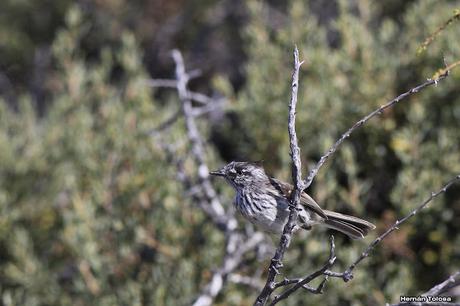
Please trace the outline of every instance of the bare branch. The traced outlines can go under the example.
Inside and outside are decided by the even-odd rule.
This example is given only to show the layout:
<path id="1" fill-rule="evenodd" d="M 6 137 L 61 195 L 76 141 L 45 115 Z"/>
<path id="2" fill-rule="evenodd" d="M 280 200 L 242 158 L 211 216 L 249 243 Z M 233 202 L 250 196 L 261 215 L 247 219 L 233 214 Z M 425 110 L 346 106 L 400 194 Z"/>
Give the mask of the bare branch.
<path id="1" fill-rule="evenodd" d="M 222 289 L 228 275 L 238 267 L 242 260 L 242 258 L 248 251 L 253 249 L 265 239 L 262 233 L 257 233 L 245 242 L 242 242 L 239 235 L 229 235 L 227 243 L 226 254 L 220 268 L 213 273 L 211 280 L 193 304 L 193 306 L 204 306 L 211 305 L 213 300 Z"/>
<path id="2" fill-rule="evenodd" d="M 192 146 L 191 152 L 198 166 L 198 177 L 200 185 L 202 185 L 204 193 L 210 202 L 213 214 L 223 216 L 225 212 L 221 203 L 217 198 L 217 195 L 209 180 L 209 170 L 204 160 L 204 152 L 202 140 L 197 128 L 193 115 L 193 111 L 192 104 L 187 92 L 187 83 L 189 79 L 185 69 L 181 53 L 177 50 L 173 50 L 172 55 L 176 65 L 177 90 L 178 90 L 179 97 L 182 103 L 182 110 L 185 121 L 188 137 Z"/>
<path id="3" fill-rule="evenodd" d="M 194 109 L 193 114 L 195 117 L 203 115 L 215 110 L 217 108 L 224 102 L 225 102 L 225 99 L 218 99 L 214 101 L 216 102 L 209 103 L 201 107 L 197 108 Z"/>
<path id="4" fill-rule="evenodd" d="M 421 295 L 421 297 L 429 297 L 427 296 L 433 297 L 438 296 L 443 293 L 454 287 L 460 286 L 460 271 L 458 271 L 453 274 L 449 276 L 446 280 L 436 285 L 426 292 Z M 387 304 L 387 306 L 415 306 L 436 305 L 443 305 L 456 306 L 460 306 L 460 303 L 445 302 L 441 302 L 437 301 L 438 302 L 403 302 L 392 304 Z"/>
<path id="5" fill-rule="evenodd" d="M 209 180 L 209 170 L 205 160 L 206 154 L 204 144 L 194 118 L 211 110 L 225 99 L 213 99 L 201 94 L 191 93 L 188 89 L 188 81 L 194 76 L 186 72 L 182 56 L 178 50 L 173 50 L 172 55 L 176 65 L 176 80 L 151 80 L 150 85 L 176 88 L 181 104 L 181 110 L 165 123 L 167 126 L 174 124 L 182 115 L 185 120 L 187 138 L 190 145 L 190 154 L 197 166 L 197 180 L 190 177 L 186 172 L 183 166 L 183 159 L 178 159 L 171 144 L 161 144 L 165 150 L 168 158 L 177 168 L 178 180 L 184 185 L 185 193 L 197 203 L 201 209 L 225 235 L 225 254 L 219 267 L 213 272 L 210 280 L 193 303 L 196 306 L 207 306 L 212 304 L 215 298 L 222 289 L 229 275 L 235 271 L 242 262 L 245 255 L 258 247 L 264 240 L 264 234 L 258 233 L 249 236 L 237 231 L 237 221 L 232 212 L 226 212 Z M 206 105 L 200 108 L 194 108 L 192 104 L 193 99 L 205 101 Z M 156 133 L 151 134 L 158 138 Z M 196 71 L 195 76 L 200 72 Z"/>
<path id="6" fill-rule="evenodd" d="M 302 279 L 293 286 L 274 298 L 270 306 L 272 306 L 276 304 L 282 300 L 287 298 L 293 293 L 321 275 L 324 275 L 324 272 L 334 264 L 336 259 L 335 252 L 335 247 L 334 238 L 332 235 L 330 238 L 330 253 L 328 261 L 319 269 L 306 277 Z M 313 293 L 321 294 L 327 278 L 325 278 L 316 289 L 313 290 Z"/>
<path id="7" fill-rule="evenodd" d="M 427 206 L 433 199 L 437 197 L 441 194 L 446 192 L 448 188 L 452 186 L 455 182 L 460 180 L 460 175 L 458 175 L 451 180 L 439 190 L 436 192 L 431 192 L 430 196 L 423 202 L 402 219 L 397 221 L 381 235 L 371 242 L 369 246 L 365 250 L 345 271 L 342 276 L 343 280 L 346 282 L 352 279 L 353 277 L 352 271 L 362 260 L 369 256 L 370 253 L 374 248 L 377 245 L 391 233 L 399 228 L 399 226 L 415 215 L 421 210 Z"/>
<path id="8" fill-rule="evenodd" d="M 291 97 L 289 105 L 289 114 L 288 129 L 289 133 L 292 164 L 292 173 L 294 184 L 294 189 L 290 201 L 290 211 L 288 221 L 284 227 L 279 245 L 272 260 L 268 271 L 268 275 L 266 283 L 262 291 L 255 301 L 254 305 L 264 305 L 274 289 L 275 283 L 275 278 L 278 273 L 278 269 L 282 267 L 282 261 L 286 250 L 290 242 L 292 233 L 295 225 L 298 213 L 296 209 L 299 203 L 301 194 L 304 188 L 301 176 L 301 168 L 300 151 L 298 144 L 295 128 L 295 119 L 297 99 L 298 87 L 299 71 L 302 64 L 299 60 L 299 53 L 297 47 L 295 47 L 294 54 L 294 69 L 292 77 L 291 93 Z"/>
<path id="9" fill-rule="evenodd" d="M 457 61 L 448 65 L 446 64 L 445 63 L 445 68 L 441 69 L 440 69 L 433 75 L 432 79 L 436 79 L 441 75 L 448 74 L 451 70 L 460 65 L 460 60 L 458 61 Z"/>
<path id="10" fill-rule="evenodd" d="M 454 11 L 454 15 L 451 17 L 440 26 L 428 37 L 425 40 L 420 46 L 417 51 L 418 55 L 419 54 L 426 50 L 427 48 L 442 31 L 448 26 L 456 20 L 460 20 L 460 9 L 459 11 L 458 9 Z"/>
<path id="11" fill-rule="evenodd" d="M 178 84 L 178 80 L 164 79 L 150 79 L 145 81 L 147 85 L 147 86 L 157 88 L 168 88 L 177 89 Z M 199 103 L 204 104 L 208 104 L 214 102 L 214 99 L 207 96 L 201 93 L 190 91 L 188 89 L 187 93 L 187 97 L 192 100 Z M 192 79 L 189 72 L 187 75 L 187 83 L 191 78 Z"/>
<path id="12" fill-rule="evenodd" d="M 445 281 L 441 283 L 436 285 L 422 295 L 425 296 L 435 296 L 443 293 L 455 287 L 460 286 L 460 271 L 457 271 L 446 279 Z"/>
<path id="13" fill-rule="evenodd" d="M 174 124 L 175 124 L 177 120 L 181 117 L 182 113 L 182 111 L 183 110 L 179 109 L 169 118 L 165 120 L 165 121 L 161 123 L 155 128 L 149 131 L 148 133 L 150 136 L 154 136 L 157 135 L 166 130 Z"/>
<path id="14" fill-rule="evenodd" d="M 431 193 L 429 197 L 406 216 L 397 222 L 381 235 L 372 242 L 361 255 L 350 266 L 345 272 L 341 273 L 328 270 L 334 263 L 335 259 L 335 248 L 332 236 L 330 256 L 328 262 L 321 268 L 303 279 L 286 279 L 275 284 L 273 290 L 285 286 L 292 284 L 296 286 L 291 287 L 275 298 L 270 305 L 274 305 L 281 300 L 286 298 L 295 291 L 302 287 L 302 285 L 308 284 L 312 280 L 322 275 L 333 277 L 340 278 L 347 282 L 353 278 L 352 271 L 364 258 L 368 257 L 373 248 L 384 239 L 392 232 L 396 230 L 403 223 L 415 215 L 424 208 L 435 198 L 444 193 L 455 183 L 460 180 L 460 175 L 458 175 L 441 188 L 439 191 Z M 460 285 L 460 270 L 452 275 L 445 281 L 435 286 L 422 295 L 425 296 L 436 296 L 452 288 Z M 322 293 L 323 288 L 327 279 L 325 278 L 321 284 L 316 289 L 310 287 L 304 288 L 313 293 L 318 294 Z M 393 305 L 414 305 L 418 306 L 425 305 L 435 305 L 432 303 L 402 303 Z M 435 304 L 439 306 L 443 304 Z"/>
<path id="15" fill-rule="evenodd" d="M 388 108 L 392 107 L 402 100 L 419 91 L 429 86 L 434 85 L 448 76 L 449 72 L 448 68 L 444 69 L 442 74 L 439 74 L 437 78 L 433 79 L 429 79 L 425 82 L 411 89 L 378 108 L 358 121 L 342 135 L 334 144 L 320 159 L 313 169 L 311 169 L 305 181 L 302 181 L 301 176 L 300 150 L 299 150 L 295 128 L 295 112 L 297 100 L 299 69 L 302 62 L 299 62 L 297 46 L 294 52 L 294 69 L 292 78 L 291 99 L 289 106 L 289 119 L 288 124 L 292 164 L 292 175 L 294 183 L 294 191 L 291 196 L 291 202 L 289 218 L 283 230 L 279 245 L 274 256 L 271 261 L 268 272 L 267 281 L 262 291 L 257 298 L 254 305 L 265 305 L 268 299 L 275 289 L 279 287 L 279 283 L 275 282 L 276 275 L 279 274 L 279 268 L 283 267 L 282 260 L 285 252 L 289 244 L 297 217 L 297 212 L 296 208 L 299 202 L 300 196 L 304 189 L 308 188 L 317 174 L 319 170 L 324 164 L 337 150 L 342 143 L 347 138 L 357 129 L 362 126 L 372 118 L 383 113 Z M 345 272 L 341 273 L 330 271 L 327 269 L 333 265 L 334 260 L 318 274 L 321 269 L 312 274 L 315 278 L 321 275 L 336 277 L 340 277 L 348 282 L 352 277 L 352 271 L 361 260 L 368 256 L 370 251 L 383 239 L 401 224 L 414 215 L 435 197 L 446 190 L 453 182 L 451 182 L 438 193 L 432 194 L 430 199 L 408 216 L 399 221 L 385 233 L 374 241 L 350 267 Z M 285 298 L 294 291 L 306 284 L 311 280 L 307 277 L 274 299 L 271 305 L 275 304 L 280 300 Z"/>
<path id="16" fill-rule="evenodd" d="M 262 284 L 259 278 L 257 278 L 251 277 L 234 273 L 232 273 L 228 275 L 228 281 L 232 282 L 232 283 L 245 285 L 253 288 L 257 290 L 261 290 L 263 286 L 263 282 Z"/>
<path id="17" fill-rule="evenodd" d="M 149 80 L 145 80 L 146 85 L 150 87 L 154 87 L 171 88 L 176 89 L 177 87 L 177 80 L 165 79 L 147 79 Z"/>
<path id="18" fill-rule="evenodd" d="M 313 169 L 310 170 L 308 176 L 305 181 L 305 189 L 309 187 L 320 169 L 328 159 L 331 156 L 336 152 L 338 148 L 343 142 L 347 138 L 357 129 L 362 126 L 368 121 L 372 118 L 378 115 L 382 114 L 385 109 L 392 107 L 399 102 L 415 93 L 416 93 L 431 85 L 436 85 L 442 80 L 446 78 L 449 74 L 449 70 L 442 70 L 445 72 L 438 77 L 434 79 L 429 79 L 423 83 L 401 94 L 397 97 L 385 104 L 381 106 L 363 118 L 358 121 L 339 138 L 334 144 L 320 159 Z"/>
<path id="19" fill-rule="evenodd" d="M 226 101 L 224 98 L 218 99 L 214 99 L 200 93 L 189 93 L 190 98 L 195 101 L 198 97 L 203 101 L 207 101 L 205 106 L 194 108 L 193 107 L 192 114 L 193 117 L 198 117 L 206 114 L 213 111 L 218 108 Z M 183 112 L 182 109 L 179 109 L 170 117 L 153 129 L 148 132 L 149 135 L 154 136 L 159 134 L 174 125 L 181 116 Z"/>
<path id="20" fill-rule="evenodd" d="M 327 280 L 328 276 L 326 276 L 316 289 L 306 284 L 303 285 L 302 288 L 314 294 L 322 294 L 323 292 L 324 287 Z M 296 278 L 292 279 L 286 279 L 280 282 L 276 283 L 275 288 L 276 289 L 280 287 L 296 284 L 303 280 L 302 278 Z"/>
<path id="21" fill-rule="evenodd" d="M 195 92 L 190 91 L 189 94 L 190 99 L 196 102 L 203 104 L 210 104 L 220 102 L 224 100 L 222 99 L 215 99 L 207 96 L 201 93 Z"/>
<path id="22" fill-rule="evenodd" d="M 221 106 L 226 100 L 224 97 L 214 98 L 198 92 L 189 91 L 186 87 L 183 98 L 185 98 L 204 105 L 203 107 L 192 110 L 191 114 L 195 117 L 203 115 L 208 113 Z M 158 134 L 164 131 L 173 125 L 181 116 L 184 110 L 179 109 L 169 118 L 147 133 L 153 136 Z M 158 88 L 170 88 L 178 91 L 179 81 L 174 79 L 149 79 L 144 81 L 148 86 Z M 190 80 L 199 75 L 199 70 L 194 70 L 187 73 L 184 67 L 184 73 L 181 75 L 186 86 Z"/>
<path id="23" fill-rule="evenodd" d="M 181 103 L 181 110 L 164 123 L 169 126 L 175 122 L 181 115 L 184 117 L 188 140 L 190 144 L 190 153 L 198 168 L 196 184 L 186 175 L 181 162 L 177 163 L 179 178 L 190 193 L 189 194 L 200 206 L 203 211 L 226 236 L 225 253 L 222 264 L 214 271 L 210 280 L 193 304 L 202 306 L 211 305 L 215 298 L 228 280 L 249 284 L 255 284 L 251 278 L 236 277 L 234 272 L 242 262 L 244 256 L 262 242 L 264 237 L 260 232 L 249 236 L 236 230 L 237 222 L 232 213 L 226 212 L 219 200 L 209 180 L 209 170 L 205 161 L 206 154 L 203 142 L 195 121 L 196 117 L 213 109 L 216 100 L 201 94 L 189 92 L 187 85 L 192 76 L 186 72 L 182 56 L 178 50 L 174 50 L 172 54 L 176 65 L 176 80 L 153 80 L 150 85 L 173 88 L 177 90 Z M 368 257 L 373 248 L 401 224 L 413 216 L 431 201 L 449 188 L 456 180 L 460 180 L 460 175 L 446 185 L 438 192 L 432 193 L 430 197 L 403 219 L 399 220 L 383 234 L 373 241 L 355 262 L 343 273 L 335 272 L 328 270 L 335 262 L 335 246 L 332 236 L 329 260 L 318 270 L 303 278 L 289 279 L 279 282 L 275 282 L 276 276 L 279 272 L 285 252 L 288 247 L 294 230 L 297 217 L 297 206 L 299 202 L 300 196 L 304 189 L 309 187 L 320 169 L 330 156 L 334 154 L 345 139 L 354 131 L 373 117 L 380 114 L 386 109 L 391 107 L 403 99 L 429 86 L 437 83 L 448 76 L 448 68 L 436 79 L 427 81 L 402 94 L 380 107 L 357 122 L 338 139 L 309 173 L 308 177 L 303 181 L 301 177 L 301 165 L 300 154 L 295 127 L 295 118 L 297 99 L 299 71 L 302 64 L 299 60 L 299 54 L 296 46 L 294 53 L 294 69 L 292 77 L 291 99 L 289 105 L 289 117 L 288 126 L 290 142 L 290 153 L 292 161 L 292 175 L 294 183 L 294 191 L 291 196 L 289 218 L 283 230 L 279 245 L 271 261 L 266 282 L 260 294 L 255 301 L 255 305 L 265 305 L 274 291 L 280 287 L 290 286 L 272 300 L 270 305 L 274 305 L 280 301 L 287 298 L 298 289 L 303 289 L 315 294 L 321 294 L 323 290 L 328 277 L 339 277 L 346 281 L 353 279 L 352 271 L 364 258 Z M 326 276 L 315 289 L 307 284 L 322 275 Z M 456 279 L 454 283 L 448 280 L 438 286 L 443 290 L 458 283 Z M 194 108 L 191 100 L 201 102 L 206 105 L 200 108 Z"/>

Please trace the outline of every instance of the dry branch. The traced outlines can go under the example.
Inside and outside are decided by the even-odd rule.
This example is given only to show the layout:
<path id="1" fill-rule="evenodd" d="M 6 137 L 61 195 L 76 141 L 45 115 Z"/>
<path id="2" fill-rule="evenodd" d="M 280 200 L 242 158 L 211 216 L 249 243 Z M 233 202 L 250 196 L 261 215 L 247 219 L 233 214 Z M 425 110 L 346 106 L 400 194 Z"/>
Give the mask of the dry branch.
<path id="1" fill-rule="evenodd" d="M 187 140 L 190 147 L 189 155 L 193 158 L 198 170 L 195 179 L 187 174 L 183 166 L 183 159 L 178 158 L 173 145 L 159 142 L 165 149 L 169 160 L 177 167 L 178 180 L 183 184 L 186 194 L 192 198 L 218 229 L 222 231 L 225 237 L 225 251 L 223 259 L 218 268 L 214 270 L 210 279 L 196 298 L 193 304 L 195 306 L 207 306 L 212 304 L 216 296 L 221 292 L 228 278 L 240 265 L 245 255 L 259 247 L 264 241 L 263 234 L 257 233 L 250 236 L 237 230 L 237 223 L 232 210 L 226 211 L 220 201 L 209 179 L 209 171 L 206 161 L 206 155 L 205 144 L 195 121 L 196 117 L 214 109 L 218 103 L 222 103 L 225 99 L 214 99 L 200 93 L 191 92 L 188 88 L 188 81 L 196 76 L 197 72 L 186 72 L 182 55 L 177 49 L 171 53 L 175 63 L 175 80 L 160 79 L 147 81 L 149 85 L 156 87 L 174 88 L 178 93 L 181 106 L 178 112 L 151 133 L 158 140 L 158 132 L 163 131 L 177 122 L 178 118 L 183 118 L 185 122 Z M 194 107 L 192 101 L 198 102 L 204 106 Z"/>
<path id="2" fill-rule="evenodd" d="M 451 275 L 444 281 L 434 286 L 426 292 L 421 295 L 423 297 L 429 296 L 433 297 L 434 296 L 438 296 L 443 293 L 455 287 L 460 286 L 460 270 Z M 446 302 L 399 302 L 401 303 L 390 304 L 386 304 L 386 306 L 428 306 L 441 305 L 456 306 L 460 306 L 460 303 Z"/>
<path id="3" fill-rule="evenodd" d="M 359 263 L 370 255 L 370 253 L 375 247 L 379 243 L 395 230 L 399 229 L 399 226 L 414 216 L 420 211 L 424 208 L 434 199 L 443 193 L 444 193 L 455 183 L 460 180 L 460 174 L 459 174 L 445 185 L 439 190 L 435 192 L 431 192 L 429 197 L 423 201 L 420 205 L 416 206 L 409 214 L 402 218 L 403 219 L 398 220 L 381 235 L 371 242 L 365 250 L 361 254 L 345 271 L 340 273 L 327 270 L 325 274 L 332 277 L 342 278 L 346 282 L 350 281 L 353 277 L 352 271 L 354 270 Z"/>
<path id="4" fill-rule="evenodd" d="M 446 192 L 456 181 L 460 180 L 460 175 L 458 175 L 450 181 L 444 186 L 436 192 L 431 192 L 429 197 L 423 202 L 402 219 L 398 220 L 389 228 L 381 235 L 371 242 L 369 246 L 365 250 L 348 268 L 343 274 L 344 281 L 350 281 L 353 277 L 352 272 L 355 267 L 364 259 L 369 256 L 370 253 L 376 245 L 380 243 L 386 237 L 391 233 L 399 228 L 399 226 L 415 215 L 421 210 L 427 206 L 433 199 L 437 197 L 441 194 Z"/>
<path id="5" fill-rule="evenodd" d="M 401 94 L 397 97 L 385 104 L 381 106 L 358 121 L 342 135 L 326 153 L 322 156 L 317 164 L 310 170 L 308 175 L 305 181 L 305 189 L 309 187 L 317 174 L 319 170 L 329 158 L 331 156 L 335 153 L 344 140 L 350 136 L 354 131 L 365 124 L 369 120 L 377 115 L 381 115 L 385 109 L 392 107 L 399 102 L 415 93 L 417 93 L 427 87 L 433 85 L 437 85 L 441 81 L 446 78 L 449 74 L 449 70 L 443 70 L 443 73 L 438 76 L 439 77 L 433 79 L 429 79 L 423 83 Z"/>
<path id="6" fill-rule="evenodd" d="M 289 117 L 288 126 L 292 163 L 292 175 L 294 183 L 294 190 L 292 193 L 290 200 L 290 211 L 288 221 L 284 228 L 279 245 L 272 260 L 268 271 L 268 275 L 266 283 L 260 295 L 258 296 L 254 305 L 264 305 L 275 288 L 275 278 L 278 273 L 278 269 L 282 267 L 282 262 L 284 254 L 290 242 L 291 237 L 297 218 L 297 207 L 299 203 L 301 194 L 304 188 L 301 176 L 301 168 L 300 151 L 298 144 L 295 128 L 295 119 L 297 99 L 299 71 L 302 64 L 299 60 L 299 53 L 297 47 L 295 47 L 294 54 L 294 71 L 292 77 L 292 87 L 291 97 L 289 105 Z"/>
<path id="7" fill-rule="evenodd" d="M 432 85 L 436 85 L 450 74 L 447 66 L 439 76 L 434 79 L 429 79 L 423 83 L 401 94 L 387 103 L 381 106 L 358 121 L 341 136 L 310 171 L 304 182 L 301 178 L 300 150 L 298 146 L 295 128 L 295 117 L 297 100 L 299 69 L 302 63 L 299 59 L 298 49 L 295 46 L 294 55 L 294 68 L 292 77 L 291 94 L 291 99 L 289 105 L 289 115 L 288 128 L 289 134 L 292 164 L 292 176 L 294 183 L 294 191 L 290 199 L 291 203 L 289 218 L 283 230 L 279 245 L 271 261 L 268 272 L 266 283 L 256 300 L 254 304 L 258 306 L 265 305 L 270 297 L 274 290 L 280 287 L 280 283 L 275 282 L 276 275 L 280 273 L 279 270 L 283 265 L 282 261 L 285 252 L 289 244 L 297 217 L 297 212 L 296 208 L 299 202 L 300 195 L 304 189 L 308 188 L 317 174 L 319 170 L 324 164 L 337 150 L 344 141 L 347 138 L 357 129 L 374 117 L 381 114 L 388 108 L 392 107 L 402 100 Z M 326 265 L 303 279 L 296 282 L 285 278 L 285 285 L 295 283 L 294 286 L 286 290 L 279 296 L 275 297 L 270 305 L 274 305 L 279 301 L 286 298 L 292 293 L 302 287 L 313 293 L 321 293 L 325 283 L 326 279 L 316 289 L 308 287 L 303 287 L 312 280 L 322 275 L 336 277 L 340 277 L 346 281 L 353 279 L 352 271 L 362 260 L 368 256 L 370 251 L 382 240 L 400 225 L 426 206 L 431 200 L 447 190 L 460 176 L 458 176 L 439 191 L 431 194 L 430 198 L 428 199 L 413 211 L 409 215 L 398 221 L 383 234 L 371 243 L 368 247 L 354 263 L 343 273 L 333 272 L 328 270 L 334 263 L 335 259 L 335 255 L 330 259 Z M 335 249 L 331 248 L 331 255 Z"/>
<path id="8" fill-rule="evenodd" d="M 289 297 L 293 293 L 299 289 L 305 286 L 310 282 L 320 276 L 325 274 L 323 273 L 334 264 L 336 259 L 335 252 L 334 236 L 331 236 L 330 241 L 330 253 L 328 261 L 319 269 L 302 279 L 298 281 L 295 285 L 281 293 L 279 296 L 275 296 L 273 300 L 269 305 L 272 306 L 276 304 L 280 301 Z M 316 294 L 321 294 L 325 284 L 327 280 L 327 275 L 317 288 L 312 291 Z M 311 292 L 312 290 L 307 290 Z"/>
<path id="9" fill-rule="evenodd" d="M 177 90 L 181 104 L 181 109 L 161 126 L 162 130 L 174 124 L 179 118 L 184 117 L 188 142 L 190 146 L 190 153 L 198 169 L 195 180 L 186 174 L 181 159 L 175 163 L 178 168 L 178 178 L 183 184 L 188 193 L 203 211 L 224 234 L 226 240 L 224 257 L 218 268 L 214 270 L 210 279 L 192 305 L 199 306 L 211 305 L 224 286 L 226 281 L 231 281 L 255 287 L 259 286 L 257 281 L 252 278 L 238 275 L 234 273 L 242 262 L 244 255 L 256 248 L 264 239 L 262 234 L 249 235 L 236 231 L 237 223 L 232 211 L 226 211 L 220 202 L 209 180 L 204 143 L 195 121 L 196 117 L 211 110 L 215 106 L 216 100 L 199 93 L 193 93 L 188 88 L 188 82 L 194 76 L 186 71 L 182 56 L 178 50 L 173 50 L 173 56 L 176 66 L 176 80 L 149 80 L 149 86 L 172 88 Z M 334 240 L 332 236 L 329 259 L 322 267 L 305 277 L 292 279 L 286 278 L 282 281 L 276 282 L 276 277 L 283 265 L 282 260 L 290 242 L 297 216 L 297 208 L 302 191 L 309 187 L 320 169 L 324 164 L 337 150 L 342 143 L 353 132 L 374 117 L 411 95 L 446 78 L 449 73 L 448 65 L 437 78 L 425 82 L 400 95 L 372 112 L 357 122 L 341 136 L 310 171 L 306 179 L 302 181 L 300 152 L 295 129 L 295 121 L 298 87 L 299 71 L 302 64 L 299 60 L 299 54 L 296 47 L 294 53 L 294 68 L 292 78 L 288 125 L 290 144 L 290 153 L 292 161 L 292 176 L 295 188 L 290 200 L 290 213 L 288 221 L 284 228 L 278 247 L 271 261 L 266 282 L 255 302 L 255 305 L 265 305 L 275 290 L 285 288 L 279 295 L 273 297 L 270 305 L 274 305 L 287 298 L 297 290 L 302 289 L 315 294 L 322 294 L 328 277 L 338 277 L 348 282 L 353 277 L 352 272 L 361 261 L 367 257 L 376 245 L 402 224 L 426 206 L 431 201 L 449 188 L 455 182 L 460 179 L 460 175 L 449 182 L 440 190 L 431 194 L 423 203 L 415 208 L 410 214 L 399 220 L 383 234 L 374 240 L 356 260 L 343 272 L 334 272 L 330 270 L 336 260 Z M 438 294 L 460 283 L 457 272 L 446 281 L 432 288 L 425 294 Z M 325 277 L 316 288 L 309 286 L 311 281 L 321 276 Z M 167 148 L 171 159 L 177 159 L 174 155 L 174 150 L 168 143 Z M 194 107 L 192 101 L 205 105 L 201 107 Z"/>

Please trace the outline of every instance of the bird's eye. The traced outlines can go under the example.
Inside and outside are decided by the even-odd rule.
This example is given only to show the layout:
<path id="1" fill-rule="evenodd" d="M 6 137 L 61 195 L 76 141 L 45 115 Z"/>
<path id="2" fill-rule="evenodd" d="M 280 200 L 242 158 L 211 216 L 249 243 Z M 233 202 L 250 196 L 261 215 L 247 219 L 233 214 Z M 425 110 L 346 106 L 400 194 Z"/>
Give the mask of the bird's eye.
<path id="1" fill-rule="evenodd" d="M 246 173 L 246 169 L 242 168 L 236 168 L 235 171 L 236 169 L 236 173 L 241 174 L 245 174 Z"/>

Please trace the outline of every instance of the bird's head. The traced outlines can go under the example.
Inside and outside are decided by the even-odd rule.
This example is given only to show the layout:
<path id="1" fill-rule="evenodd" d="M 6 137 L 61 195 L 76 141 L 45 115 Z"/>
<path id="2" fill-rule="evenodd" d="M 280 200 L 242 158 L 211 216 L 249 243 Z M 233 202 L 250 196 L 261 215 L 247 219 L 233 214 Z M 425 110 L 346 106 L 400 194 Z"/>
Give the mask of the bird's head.
<path id="1" fill-rule="evenodd" d="M 239 162 L 233 161 L 222 168 L 216 171 L 209 172 L 212 175 L 219 176 L 223 177 L 237 190 L 244 187 L 251 186 L 255 183 L 261 182 L 265 182 L 268 178 L 263 168 L 259 163 L 243 162 Z"/>

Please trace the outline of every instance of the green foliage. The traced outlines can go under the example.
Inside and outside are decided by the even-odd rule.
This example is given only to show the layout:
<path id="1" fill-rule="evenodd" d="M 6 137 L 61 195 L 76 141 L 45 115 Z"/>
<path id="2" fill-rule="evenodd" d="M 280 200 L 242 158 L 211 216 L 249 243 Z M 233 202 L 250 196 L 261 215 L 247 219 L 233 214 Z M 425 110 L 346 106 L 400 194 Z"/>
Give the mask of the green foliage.
<path id="1" fill-rule="evenodd" d="M 293 2 L 290 8 L 289 16 L 282 28 L 275 31 L 266 26 L 264 7 L 258 2 L 251 7 L 254 17 L 247 31 L 248 52 L 253 60 L 247 64 L 248 82 L 235 108 L 241 113 L 252 146 L 247 152 L 252 159 L 264 159 L 274 175 L 288 179 L 290 175 L 286 107 L 289 100 L 292 45 L 296 43 L 305 61 L 301 71 L 297 115 L 297 130 L 305 165 L 313 165 L 341 134 L 363 116 L 400 93 L 423 81 L 443 66 L 442 59 L 443 54 L 451 61 L 460 57 L 459 46 L 453 43 L 460 33 L 460 28 L 450 27 L 424 54 L 417 56 L 417 48 L 425 35 L 449 17 L 456 4 L 440 5 L 435 1 L 425 1 L 409 6 L 401 25 L 390 19 L 382 19 L 378 27 L 368 26 L 378 18 L 379 6 L 363 0 L 357 8 L 351 8 L 348 1 L 340 1 L 339 16 L 327 27 L 319 24 L 307 7 L 299 2 Z M 313 194 L 325 207 L 350 211 L 377 221 L 378 230 L 382 230 L 411 209 L 429 195 L 428 191 L 437 189 L 460 171 L 459 96 L 458 88 L 459 73 L 455 70 L 448 80 L 406 100 L 356 132 L 317 177 Z M 332 281 L 334 288 L 329 288 L 326 295 L 312 298 L 317 303 L 336 304 L 339 296 L 359 305 L 382 304 L 386 301 L 397 301 L 401 292 L 418 292 L 459 265 L 454 259 L 460 250 L 452 245 L 459 230 L 455 212 L 459 199 L 453 195 L 432 205 L 429 211 L 418 216 L 379 248 L 374 256 L 357 273 L 354 284 L 346 285 Z M 317 237 L 324 240 L 324 235 L 313 232 L 307 243 L 298 238 L 297 243 L 307 250 L 309 260 L 317 254 L 325 253 L 312 245 Z M 338 255 L 346 266 L 363 246 L 356 243 L 352 246 L 340 246 Z M 330 47 L 326 33 L 335 30 L 340 38 L 340 47 Z M 294 298 L 286 304 L 297 305 Z M 410 260 L 416 260 L 417 265 L 410 265 Z M 316 260 L 310 269 L 320 264 Z"/>
<path id="2" fill-rule="evenodd" d="M 126 31 L 115 48 L 102 50 L 100 58 L 96 63 L 87 63 L 81 53 L 80 40 L 87 28 L 81 11 L 75 7 L 68 12 L 66 28 L 60 31 L 53 46 L 56 65 L 53 104 L 44 118 L 38 118 L 28 96 L 22 98 L 19 112 L 13 112 L 1 103 L 0 180 L 0 230 L 2 290 L 1 299 L 3 305 L 129 305 L 142 305 L 162 301 L 166 304 L 188 302 L 197 290 L 194 279 L 199 271 L 188 261 L 183 261 L 181 254 L 195 255 L 202 249 L 191 249 L 197 238 L 188 235 L 207 226 L 197 215 L 183 210 L 184 200 L 175 180 L 174 170 L 166 163 L 164 154 L 147 133 L 166 117 L 167 111 L 159 108 L 152 100 L 152 94 L 144 81 L 147 77 L 143 70 L 140 54 L 134 36 Z M 194 260 L 198 267 L 220 253 L 218 251 Z M 111 80 L 115 66 L 121 73 L 117 81 Z"/>
<path id="3" fill-rule="evenodd" d="M 185 172 L 192 176 L 197 170 L 186 154 L 188 147 L 182 119 L 156 138 L 147 133 L 176 112 L 180 104 L 175 93 L 153 92 L 144 84 L 147 77 L 141 54 L 142 32 L 110 16 L 131 16 L 131 11 L 123 12 L 115 2 L 107 1 L 108 11 L 89 12 L 78 6 L 67 7 L 50 1 L 54 11 L 68 10 L 52 42 L 53 70 L 45 77 L 50 93 L 45 115 L 39 115 L 30 94 L 23 93 L 14 111 L 3 101 L 0 107 L 0 305 L 188 305 L 207 281 L 222 259 L 224 237 L 202 214 L 177 178 L 176 167 L 165 152 L 164 144 L 177 144 L 176 158 L 183 159 Z M 443 66 L 443 55 L 449 64 L 460 58 L 459 26 L 449 26 L 419 56 L 416 49 L 431 33 L 450 18 L 460 1 L 431 1 L 412 1 L 398 17 L 387 16 L 385 2 L 359 1 L 339 1 L 336 9 L 325 22 L 306 1 L 290 1 L 280 22 L 273 22 L 266 4 L 254 0 L 247 4 L 247 23 L 242 29 L 246 54 L 245 84 L 234 94 L 224 76 L 215 76 L 215 84 L 233 97 L 225 112 L 236 117 L 241 126 L 237 130 L 231 125 L 212 126 L 206 117 L 200 117 L 199 127 L 206 139 L 218 127 L 223 137 L 247 160 L 263 160 L 270 174 L 286 180 L 290 177 L 287 119 L 293 45 L 297 44 L 304 62 L 300 76 L 297 128 L 305 172 L 345 130 L 364 115 L 400 93 L 425 80 Z M 460 171 L 460 113 L 459 72 L 454 70 L 449 78 L 402 102 L 353 134 L 320 172 L 310 192 L 323 207 L 355 214 L 376 223 L 380 232 Z M 301 291 L 286 301 L 286 305 L 333 305 L 370 305 L 398 301 L 399 295 L 422 293 L 459 265 L 460 243 L 459 190 L 458 186 L 391 236 L 356 271 L 354 281 L 347 283 L 331 278 L 323 295 L 317 297 Z M 315 230 L 310 233 L 297 233 L 287 255 L 285 270 L 290 277 L 301 276 L 318 267 L 328 256 L 327 231 Z M 13 56 L 30 59 L 28 47 L 34 43 L 20 38 L 31 34 L 17 24 L 11 25 L 12 32 L 5 31 L 9 19 L 1 15 L 0 39 L 11 43 L 3 60 L 14 63 Z M 250 305 L 257 293 L 253 288 L 228 283 L 216 301 L 216 305 Z M 338 262 L 336 269 L 343 268 L 357 257 L 369 240 L 351 242 L 336 234 Z M 251 276 L 268 262 L 248 261 L 240 272 Z M 207 160 L 212 167 L 223 163 L 215 147 L 209 144 Z M 231 190 L 223 184 L 215 182 L 224 202 L 230 204 Z M 13 13 L 20 5 L 7 0 L 3 5 Z M 186 34 L 192 40 L 196 29 L 191 25 Z"/>

